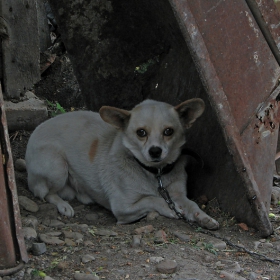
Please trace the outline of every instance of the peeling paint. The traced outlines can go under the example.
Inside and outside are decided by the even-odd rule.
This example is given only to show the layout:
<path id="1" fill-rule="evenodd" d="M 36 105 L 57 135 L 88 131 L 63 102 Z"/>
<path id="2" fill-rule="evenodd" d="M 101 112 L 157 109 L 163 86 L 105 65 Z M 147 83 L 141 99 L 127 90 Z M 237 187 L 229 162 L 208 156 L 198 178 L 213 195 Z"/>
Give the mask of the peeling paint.
<path id="1" fill-rule="evenodd" d="M 258 52 L 257 51 L 253 53 L 255 54 L 253 55 L 255 63 L 258 65 L 260 64 Z"/>
<path id="2" fill-rule="evenodd" d="M 192 38 L 192 39 L 197 36 L 198 31 L 197 30 L 196 25 L 195 27 L 192 23 L 190 26 L 190 34 Z"/>
<path id="3" fill-rule="evenodd" d="M 272 24 L 270 25 L 271 29 L 278 29 L 276 28 L 280 27 L 280 23 L 276 24 Z"/>
<path id="4" fill-rule="evenodd" d="M 249 24 L 249 25 L 253 30 L 257 38 L 258 36 L 259 38 L 259 29 L 256 28 L 254 24 L 254 22 L 248 11 L 245 11 L 245 14 L 248 20 Z"/>
<path id="5" fill-rule="evenodd" d="M 256 115 L 257 122 L 256 120 L 254 131 L 254 135 L 255 143 L 258 144 L 265 138 L 272 134 L 275 131 L 276 127 L 276 123 L 278 122 L 277 118 L 278 112 L 278 108 L 277 101 L 273 100 L 275 101 L 272 101 Z"/>

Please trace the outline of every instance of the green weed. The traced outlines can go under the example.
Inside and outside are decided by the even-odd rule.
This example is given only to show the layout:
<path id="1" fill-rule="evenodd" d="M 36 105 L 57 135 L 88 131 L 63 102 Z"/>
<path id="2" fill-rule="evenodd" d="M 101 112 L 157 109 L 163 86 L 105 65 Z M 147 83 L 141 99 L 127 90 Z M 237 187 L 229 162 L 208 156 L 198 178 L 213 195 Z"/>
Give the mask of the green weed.
<path id="1" fill-rule="evenodd" d="M 46 99 L 49 109 L 49 110 L 51 117 L 54 117 L 55 116 L 66 112 L 64 108 L 57 102 L 53 103 L 47 100 Z"/>
<path id="2" fill-rule="evenodd" d="M 159 56 L 155 56 L 157 57 L 150 59 L 147 61 L 143 63 L 135 68 L 135 72 L 142 74 L 145 74 L 143 73 L 147 72 L 148 68 L 153 65 L 157 62 L 159 62 Z"/>
<path id="3" fill-rule="evenodd" d="M 213 245 L 214 244 L 208 243 L 203 242 L 202 244 L 204 249 L 205 250 L 206 250 L 215 255 L 217 255 L 217 252 Z"/>

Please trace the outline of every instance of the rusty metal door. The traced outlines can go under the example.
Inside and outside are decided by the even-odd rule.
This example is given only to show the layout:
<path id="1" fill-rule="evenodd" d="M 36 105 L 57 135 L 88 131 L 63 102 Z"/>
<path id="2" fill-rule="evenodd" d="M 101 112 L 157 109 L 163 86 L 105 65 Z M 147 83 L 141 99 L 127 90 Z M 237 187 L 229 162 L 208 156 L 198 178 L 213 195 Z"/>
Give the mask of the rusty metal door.
<path id="1" fill-rule="evenodd" d="M 268 235 L 272 233 L 272 227 L 268 218 L 268 212 L 270 204 L 274 164 L 278 134 L 278 103 L 276 99 L 280 91 L 279 83 L 280 71 L 278 60 L 279 54 L 277 47 L 277 32 L 276 27 L 280 19 L 272 0 L 263 1 L 259 8 L 254 1 L 236 0 L 237 1 L 217 0 L 204 1 L 200 0 L 169 0 L 205 87 L 213 111 L 208 118 L 217 118 L 222 130 L 229 155 L 223 155 L 217 156 L 214 151 L 218 151 L 219 142 L 211 145 L 211 154 L 204 149 L 203 153 L 212 166 L 216 167 L 215 171 L 202 174 L 199 184 L 203 186 L 202 191 L 210 197 L 217 197 L 223 209 L 228 211 L 239 219 L 260 230 L 263 235 Z M 213 128 L 210 132 L 205 125 L 199 129 L 209 135 L 214 133 Z M 265 25 L 269 16 L 268 7 L 270 11 L 270 18 L 269 26 Z M 271 28 L 274 20 L 275 28 Z M 205 142 L 197 146 L 205 146 Z"/>
<path id="2" fill-rule="evenodd" d="M 21 268 L 23 263 L 28 261 L 28 258 L 23 237 L 17 193 L 14 174 L 13 163 L 8 133 L 7 124 L 2 93 L 0 84 L 0 117 L 1 115 L 0 131 L 0 207 L 0 276 L 8 275 L 15 272 Z"/>

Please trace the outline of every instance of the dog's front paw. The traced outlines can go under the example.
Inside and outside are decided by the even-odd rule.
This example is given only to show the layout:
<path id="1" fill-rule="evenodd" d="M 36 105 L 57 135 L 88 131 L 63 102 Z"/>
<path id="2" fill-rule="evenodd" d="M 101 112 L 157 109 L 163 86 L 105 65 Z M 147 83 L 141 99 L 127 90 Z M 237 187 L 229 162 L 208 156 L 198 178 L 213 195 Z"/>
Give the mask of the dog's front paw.
<path id="1" fill-rule="evenodd" d="M 195 220 L 201 227 L 211 230 L 215 230 L 219 228 L 219 223 L 217 221 L 206 214 L 205 213 L 201 213 L 197 212 L 194 216 Z"/>
<path id="2" fill-rule="evenodd" d="M 65 201 L 61 202 L 60 201 L 57 205 L 58 210 L 61 214 L 66 216 L 69 217 L 73 217 L 74 215 L 74 211 L 72 207 Z"/>

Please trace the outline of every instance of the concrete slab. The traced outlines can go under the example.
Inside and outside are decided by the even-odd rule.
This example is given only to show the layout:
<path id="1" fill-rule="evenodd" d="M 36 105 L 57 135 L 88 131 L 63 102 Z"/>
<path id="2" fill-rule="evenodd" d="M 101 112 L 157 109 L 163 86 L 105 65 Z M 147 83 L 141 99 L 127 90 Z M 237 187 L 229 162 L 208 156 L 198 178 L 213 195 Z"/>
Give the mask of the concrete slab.
<path id="1" fill-rule="evenodd" d="M 21 101 L 16 103 L 9 101 L 5 101 L 4 103 L 9 131 L 26 130 L 34 130 L 37 126 L 48 118 L 47 107 L 45 103 L 34 96 L 27 100 Z"/>

